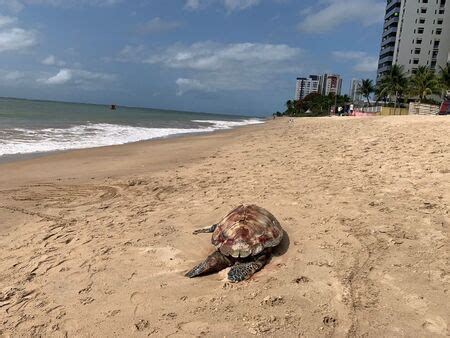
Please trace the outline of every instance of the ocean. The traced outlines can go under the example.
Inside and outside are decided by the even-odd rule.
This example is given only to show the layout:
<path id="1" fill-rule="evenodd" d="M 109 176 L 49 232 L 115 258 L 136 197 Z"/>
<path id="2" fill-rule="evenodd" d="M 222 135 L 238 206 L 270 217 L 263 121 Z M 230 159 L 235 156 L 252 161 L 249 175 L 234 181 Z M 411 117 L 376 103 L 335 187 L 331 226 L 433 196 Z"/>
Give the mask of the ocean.
<path id="1" fill-rule="evenodd" d="M 250 124 L 263 123 L 263 119 L 240 116 L 175 111 L 141 108 L 124 107 L 118 106 L 116 110 L 112 110 L 106 105 L 101 105 L 0 98 L 0 161 L 16 157 L 15 155 L 31 154 L 114 145 L 186 134 L 203 133 L 227 129 Z"/>

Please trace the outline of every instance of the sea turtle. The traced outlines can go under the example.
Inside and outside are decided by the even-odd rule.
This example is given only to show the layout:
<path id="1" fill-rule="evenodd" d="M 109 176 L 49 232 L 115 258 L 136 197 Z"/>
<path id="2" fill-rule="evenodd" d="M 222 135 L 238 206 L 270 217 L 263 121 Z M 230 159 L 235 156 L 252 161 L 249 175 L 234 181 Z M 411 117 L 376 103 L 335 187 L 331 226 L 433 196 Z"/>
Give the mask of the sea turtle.
<path id="1" fill-rule="evenodd" d="M 280 244 L 283 237 L 284 232 L 280 224 L 274 216 L 268 211 L 255 205 L 240 205 L 227 214 L 220 222 L 209 227 L 197 230 L 192 234 L 207 233 L 212 233 L 212 244 L 218 249 L 190 271 L 185 276 L 191 278 L 217 272 L 231 266 L 228 277 L 231 282 L 239 282 L 249 278 L 258 271 L 269 261 L 272 248 Z"/>

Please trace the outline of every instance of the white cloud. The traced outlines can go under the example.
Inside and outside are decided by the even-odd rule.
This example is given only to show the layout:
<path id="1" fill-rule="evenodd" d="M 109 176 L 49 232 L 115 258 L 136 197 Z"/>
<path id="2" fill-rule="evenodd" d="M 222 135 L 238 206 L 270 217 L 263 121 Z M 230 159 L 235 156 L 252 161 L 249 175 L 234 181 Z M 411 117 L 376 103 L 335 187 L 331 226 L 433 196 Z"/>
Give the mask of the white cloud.
<path id="1" fill-rule="evenodd" d="M 355 64 L 353 68 L 355 71 L 362 72 L 373 72 L 377 70 L 378 64 L 378 57 L 370 56 L 368 53 L 359 51 L 334 51 L 332 54 L 338 59 L 350 61 L 353 61 Z"/>
<path id="2" fill-rule="evenodd" d="M 325 3 L 325 6 L 318 10 L 311 8 L 306 9 L 302 11 L 303 20 L 297 27 L 302 31 L 314 33 L 323 33 L 337 27 L 342 24 L 361 24 L 368 26 L 383 21 L 386 3 L 385 1 L 373 0 L 325 0 L 318 3 Z"/>
<path id="3" fill-rule="evenodd" d="M 0 0 L 0 9 L 4 9 L 8 11 L 16 13 L 21 11 L 24 7 L 22 1 L 18 0 Z"/>
<path id="4" fill-rule="evenodd" d="M 6 30 L 0 31 L 0 52 L 11 51 L 17 51 L 25 49 L 31 47 L 37 43 L 37 37 L 34 31 L 27 30 L 20 28 L 11 28 Z"/>
<path id="5" fill-rule="evenodd" d="M 18 87 L 22 88 L 31 84 L 35 81 L 36 77 L 34 72 L 25 72 L 16 70 L 6 69 L 0 69 L 0 86 L 14 87 Z"/>
<path id="6" fill-rule="evenodd" d="M 185 4 L 185 8 L 191 10 L 196 10 L 205 8 L 210 5 L 214 3 L 219 3 L 223 6 L 229 11 L 242 10 L 258 5 L 262 0 L 187 0 Z"/>
<path id="7" fill-rule="evenodd" d="M 224 4 L 227 9 L 231 11 L 236 10 L 242 10 L 259 4 L 260 0 L 224 0 Z"/>
<path id="8" fill-rule="evenodd" d="M 84 70 L 79 69 L 63 68 L 55 75 L 38 79 L 37 82 L 48 85 L 72 85 L 86 90 L 95 89 L 101 87 L 107 83 L 113 82 L 116 78 L 116 75 L 95 72 L 91 72 Z"/>
<path id="9" fill-rule="evenodd" d="M 40 82 L 50 85 L 55 85 L 64 84 L 70 81 L 73 77 L 72 72 L 70 69 L 61 69 L 57 74 L 47 79 L 42 79 Z"/>
<path id="10" fill-rule="evenodd" d="M 3 79 L 5 79 L 7 81 L 12 81 L 14 82 L 22 79 L 26 77 L 26 75 L 24 72 L 16 71 L 10 71 L 3 73 Z"/>
<path id="11" fill-rule="evenodd" d="M 131 62 L 140 63 L 146 58 L 145 53 L 145 47 L 142 45 L 127 45 L 114 57 L 104 57 L 103 60 L 107 62 L 115 61 L 120 62 Z"/>
<path id="12" fill-rule="evenodd" d="M 16 22 L 18 18 L 6 16 L 1 16 L 0 14 L 0 28 L 3 27 L 8 26 Z"/>
<path id="13" fill-rule="evenodd" d="M 175 21 L 171 21 L 162 19 L 158 17 L 156 17 L 144 23 L 143 23 L 138 26 L 138 32 L 145 34 L 151 34 L 160 33 L 164 32 L 171 31 L 180 27 L 182 23 Z"/>
<path id="14" fill-rule="evenodd" d="M 69 8 L 73 7 L 88 6 L 98 7 L 111 6 L 123 2 L 123 0 L 0 0 L 0 8 L 4 8 L 8 10 L 16 13 L 24 9 L 28 5 L 44 5 L 49 6 Z"/>
<path id="15" fill-rule="evenodd" d="M 40 62 L 45 65 L 54 66 L 58 66 L 60 67 L 65 66 L 65 62 L 57 59 L 54 55 L 50 55 Z"/>
<path id="16" fill-rule="evenodd" d="M 176 80 L 177 90 L 177 95 L 182 95 L 187 92 L 190 91 L 211 91 L 214 90 L 206 85 L 208 84 L 203 83 L 198 80 L 195 79 L 179 78 Z"/>
<path id="17" fill-rule="evenodd" d="M 224 44 L 209 42 L 200 42 L 188 46 L 174 45 L 159 53 L 154 54 L 142 62 L 153 64 L 157 64 L 177 70 L 185 75 L 179 77 L 176 83 L 178 87 L 178 94 L 180 95 L 190 90 L 204 91 L 225 90 L 257 90 L 269 85 L 282 73 L 295 73 L 299 70 L 296 66 L 296 61 L 301 52 L 298 48 L 293 48 L 282 44 L 278 45 L 255 43 L 246 43 Z"/>
<path id="18" fill-rule="evenodd" d="M 270 64 L 290 60 L 299 54 L 300 50 L 283 44 L 275 45 L 272 44 L 248 43 L 223 44 L 211 42 L 201 42 L 186 46 L 176 45 L 168 48 L 162 54 L 155 54 L 144 62 L 156 64 L 159 63 L 172 68 L 184 68 L 196 70 L 205 70 L 210 71 L 233 67 L 245 64 L 245 65 L 257 67 L 266 64 Z"/>
<path id="19" fill-rule="evenodd" d="M 30 30 L 26 30 L 22 28 L 18 27 L 14 27 L 17 22 L 18 21 L 16 17 L 4 16 L 0 15 L 0 53 L 10 51 L 20 51 L 29 48 L 37 43 L 37 32 Z"/>

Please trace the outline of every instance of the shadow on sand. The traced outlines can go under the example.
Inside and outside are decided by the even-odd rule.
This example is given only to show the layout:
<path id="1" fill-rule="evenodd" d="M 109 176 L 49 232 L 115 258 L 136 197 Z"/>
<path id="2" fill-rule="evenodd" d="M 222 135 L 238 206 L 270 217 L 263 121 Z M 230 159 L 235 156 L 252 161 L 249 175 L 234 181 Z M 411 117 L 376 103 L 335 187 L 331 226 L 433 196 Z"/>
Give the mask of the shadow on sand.
<path id="1" fill-rule="evenodd" d="M 281 242 L 278 246 L 274 248 L 272 254 L 276 257 L 282 256 L 288 251 L 290 244 L 290 240 L 289 236 L 287 232 L 283 230 L 284 231 L 283 238 Z"/>

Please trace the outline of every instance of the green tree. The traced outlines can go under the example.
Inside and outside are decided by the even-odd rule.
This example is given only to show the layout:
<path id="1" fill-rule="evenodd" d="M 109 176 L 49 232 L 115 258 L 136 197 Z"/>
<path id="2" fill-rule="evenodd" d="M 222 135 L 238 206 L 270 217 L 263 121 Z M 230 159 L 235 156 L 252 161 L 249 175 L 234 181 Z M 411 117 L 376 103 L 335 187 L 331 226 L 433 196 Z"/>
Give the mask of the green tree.
<path id="1" fill-rule="evenodd" d="M 408 88 L 408 79 L 404 71 L 403 66 L 397 65 L 393 65 L 388 73 L 383 76 L 380 81 L 378 85 L 378 93 L 379 97 L 384 97 L 386 96 L 390 98 L 395 97 L 395 106 L 397 106 L 399 97 L 403 95 Z"/>
<path id="2" fill-rule="evenodd" d="M 288 100 L 286 103 L 286 109 L 287 107 L 286 113 L 287 115 L 292 116 L 295 112 L 295 101 L 293 100 Z"/>
<path id="3" fill-rule="evenodd" d="M 426 66 L 419 66 L 416 71 L 411 77 L 409 81 L 409 91 L 410 95 L 414 97 L 418 97 L 420 102 L 427 98 L 427 96 L 435 93 L 439 93 L 440 85 L 437 77 L 434 71 L 430 67 Z"/>
<path id="4" fill-rule="evenodd" d="M 370 103 L 370 98 L 371 94 L 375 92 L 375 87 L 373 83 L 373 80 L 369 79 L 363 79 L 359 85 L 357 89 L 357 93 L 358 95 L 362 95 L 367 101 L 367 104 L 369 107 Z"/>
<path id="5" fill-rule="evenodd" d="M 440 85 L 443 91 L 445 92 L 449 90 L 450 90 L 450 67 L 448 63 L 446 66 L 442 67 L 440 67 L 439 78 Z"/>

